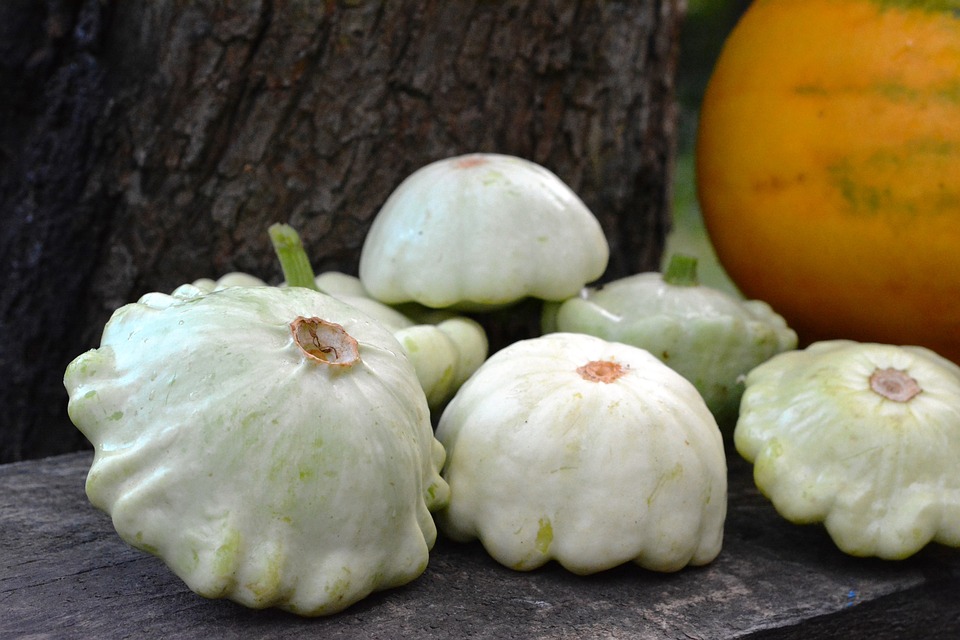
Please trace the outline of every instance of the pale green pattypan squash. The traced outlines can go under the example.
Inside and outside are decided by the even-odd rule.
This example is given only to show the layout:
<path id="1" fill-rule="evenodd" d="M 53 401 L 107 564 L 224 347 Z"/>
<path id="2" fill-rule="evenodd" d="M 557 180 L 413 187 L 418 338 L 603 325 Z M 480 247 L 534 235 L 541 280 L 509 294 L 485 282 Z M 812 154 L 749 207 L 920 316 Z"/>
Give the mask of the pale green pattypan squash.
<path id="1" fill-rule="evenodd" d="M 481 153 L 443 159 L 421 168 L 405 179 L 389 197 L 376 216 L 363 245 L 359 267 L 359 279 L 373 297 L 391 305 L 412 301 L 429 307 L 480 310 L 505 306 L 527 297 L 563 301 L 605 272 L 610 250 L 598 221 L 576 194 L 553 173 L 534 162 L 506 155 Z"/>
<path id="2" fill-rule="evenodd" d="M 630 561 L 651 570 L 670 571 L 711 562 L 720 552 L 727 501 L 726 460 L 721 436 L 714 419 L 693 385 L 644 350 L 582 334 L 557 333 L 513 343 L 491 356 L 459 390 L 442 414 L 436 435 L 449 453 L 443 474 L 451 489 L 451 503 L 437 514 L 441 531 L 460 542 L 478 538 L 491 556 L 503 565 L 520 570 L 534 569 L 553 559 L 574 573 L 589 575 Z"/>
<path id="3" fill-rule="evenodd" d="M 423 572 L 437 532 L 430 511 L 446 503 L 450 490 L 439 474 L 445 452 L 433 435 L 426 400 L 413 368 L 392 333 L 357 309 L 326 294 L 298 287 L 231 287 L 210 293 L 186 284 L 178 295 L 150 294 L 116 311 L 104 329 L 100 346 L 77 357 L 65 371 L 69 416 L 94 446 L 95 456 L 85 485 L 91 503 L 110 514 L 117 531 L 127 543 L 159 556 L 195 593 L 212 598 L 225 597 L 254 608 L 275 606 L 308 616 L 337 612 L 375 591 L 407 583 Z"/>
<path id="4" fill-rule="evenodd" d="M 838 547 L 847 554 L 894 559 L 907 558 L 932 541 L 960 548 L 960 367 L 925 348 L 861 343 L 840 340 L 815 343 L 804 350 L 780 354 L 749 373 L 733 441 L 742 456 L 754 464 L 755 484 L 785 518 L 796 523 L 822 523 Z"/>
<path id="5" fill-rule="evenodd" d="M 419 324 L 396 330 L 394 334 L 413 364 L 430 406 L 432 410 L 443 406 L 487 358 L 488 344 L 485 331 L 476 321 L 465 317 L 456 317 L 441 321 L 437 325 Z"/>
<path id="6" fill-rule="evenodd" d="M 797 334 L 763 301 L 742 300 L 722 291 L 699 284 L 696 273 L 696 258 L 676 254 L 671 260 L 665 272 L 649 272 L 626 277 L 595 288 L 584 289 L 579 296 L 560 303 L 544 305 L 543 331 L 580 332 L 644 348 L 693 383 L 703 397 L 725 435 L 732 434 L 743 389 L 742 376 L 773 355 L 797 347 Z"/>
<path id="7" fill-rule="evenodd" d="M 322 273 L 314 277 L 308 265 L 300 262 L 296 273 L 287 274 L 302 286 L 315 289 L 335 297 L 365 313 L 394 333 L 412 364 L 432 410 L 440 409 L 488 355 L 489 345 L 486 333 L 482 326 L 474 320 L 449 312 L 405 306 L 403 312 L 370 297 L 356 276 L 333 271 Z M 234 272 L 215 280 L 203 278 L 174 290 L 174 295 L 193 296 L 218 290 L 232 286 L 267 286 L 264 281 L 249 274 Z M 299 262 L 302 246 L 296 231 L 285 225 L 276 225 L 271 230 L 275 242 L 279 242 L 278 252 L 294 253 Z M 407 313 L 416 314 L 416 318 L 408 317 Z"/>

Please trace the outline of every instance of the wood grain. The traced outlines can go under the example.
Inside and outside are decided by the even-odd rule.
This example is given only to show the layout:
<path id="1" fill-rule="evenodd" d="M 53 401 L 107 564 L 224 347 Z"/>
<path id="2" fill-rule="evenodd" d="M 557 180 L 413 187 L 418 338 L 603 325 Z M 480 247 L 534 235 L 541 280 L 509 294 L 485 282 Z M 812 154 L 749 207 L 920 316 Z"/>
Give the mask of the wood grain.
<path id="1" fill-rule="evenodd" d="M 867 638 L 871 639 L 956 638 L 960 632 L 960 551 L 933 547 L 902 563 L 853 558 L 838 552 L 820 527 L 797 527 L 781 519 L 753 487 L 748 465 L 731 459 L 731 489 L 724 550 L 711 565 L 663 575 L 627 566 L 589 577 L 576 577 L 553 564 L 529 573 L 516 573 L 493 562 L 478 544 L 458 544 L 440 539 L 425 573 L 409 585 L 371 596 L 338 615 L 308 620 L 274 610 L 253 611 L 226 601 L 206 600 L 190 592 L 158 559 L 126 546 L 113 531 L 109 518 L 89 505 L 82 488 L 92 456 L 81 453 L 0 466 L 0 611 L 0 637 L 129 638 L 289 638 L 311 636 L 346 639 L 447 638 Z"/>

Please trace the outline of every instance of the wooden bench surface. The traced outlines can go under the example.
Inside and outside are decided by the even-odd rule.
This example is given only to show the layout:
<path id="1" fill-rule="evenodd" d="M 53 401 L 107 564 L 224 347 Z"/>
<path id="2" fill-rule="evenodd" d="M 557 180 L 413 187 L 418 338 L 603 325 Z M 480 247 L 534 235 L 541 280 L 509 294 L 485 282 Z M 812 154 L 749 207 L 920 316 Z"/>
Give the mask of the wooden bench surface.
<path id="1" fill-rule="evenodd" d="M 960 550 L 931 546 L 909 560 L 897 562 L 851 558 L 838 551 L 820 526 L 795 526 L 781 519 L 754 487 L 749 465 L 731 457 L 729 506 L 723 552 L 711 565 L 670 574 L 651 573 L 631 565 L 588 577 L 576 577 L 554 564 L 528 573 L 513 572 L 493 562 L 479 545 L 437 541 L 427 572 L 407 586 L 375 594 L 337 615 L 309 620 L 275 610 L 253 611 L 224 600 L 207 600 L 192 593 L 158 559 L 127 546 L 116 534 L 108 517 L 88 504 L 83 488 L 92 453 L 79 453 L 0 466 L 0 638 L 36 637 L 117 638 L 284 638 L 303 637 L 383 639 L 412 638 L 781 638 L 960 638 Z"/>

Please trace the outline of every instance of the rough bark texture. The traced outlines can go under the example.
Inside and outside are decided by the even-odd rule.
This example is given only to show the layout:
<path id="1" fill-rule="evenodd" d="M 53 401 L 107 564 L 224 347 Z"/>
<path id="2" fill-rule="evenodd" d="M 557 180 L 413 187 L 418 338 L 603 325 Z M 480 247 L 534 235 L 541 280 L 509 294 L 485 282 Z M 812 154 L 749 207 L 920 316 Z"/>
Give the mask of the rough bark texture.
<path id="1" fill-rule="evenodd" d="M 0 80 L 7 98 L 0 106 L 0 266 L 5 279 L 0 302 L 3 421 L 0 425 L 0 462 L 75 450 L 85 444 L 66 419 L 62 372 L 71 358 L 95 344 L 112 310 L 150 290 L 168 291 L 182 283 L 239 269 L 276 282 L 280 277 L 265 230 L 271 222 L 287 221 L 301 232 L 316 269 L 354 272 L 365 232 L 386 195 L 409 173 L 434 159 L 472 151 L 494 151 L 526 157 L 547 166 L 573 187 L 600 218 L 612 246 L 609 278 L 656 267 L 666 229 L 675 121 L 673 84 L 682 0 L 409 2 L 240 0 L 233 2 L 158 0 L 14 0 L 0 4 Z"/>

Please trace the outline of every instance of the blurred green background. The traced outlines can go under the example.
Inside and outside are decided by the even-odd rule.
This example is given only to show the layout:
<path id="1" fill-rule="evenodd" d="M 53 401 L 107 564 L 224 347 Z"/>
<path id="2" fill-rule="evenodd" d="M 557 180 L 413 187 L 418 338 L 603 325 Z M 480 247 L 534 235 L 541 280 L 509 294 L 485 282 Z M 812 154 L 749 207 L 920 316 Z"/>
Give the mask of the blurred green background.
<path id="1" fill-rule="evenodd" d="M 694 162 L 693 157 L 700 102 L 705 88 L 724 41 L 739 17 L 749 4 L 749 0 L 687 0 L 687 15 L 681 36 L 681 48 L 677 84 L 679 117 L 678 155 L 673 187 L 673 225 L 664 254 L 664 263 L 673 253 L 680 252 L 696 256 L 699 260 L 700 279 L 703 284 L 736 293 L 736 289 L 719 264 L 706 233 L 696 198 Z"/>

